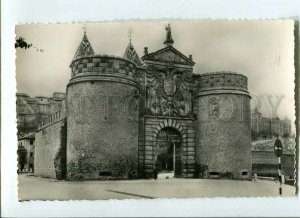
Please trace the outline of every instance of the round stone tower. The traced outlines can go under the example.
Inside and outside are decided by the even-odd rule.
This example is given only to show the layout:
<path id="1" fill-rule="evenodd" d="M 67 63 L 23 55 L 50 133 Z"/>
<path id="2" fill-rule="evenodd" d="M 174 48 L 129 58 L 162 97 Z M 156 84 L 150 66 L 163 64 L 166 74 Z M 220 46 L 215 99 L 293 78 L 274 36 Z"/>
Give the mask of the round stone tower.
<path id="1" fill-rule="evenodd" d="M 138 115 L 139 106 L 138 102 L 139 90 L 135 77 L 137 72 L 136 64 L 123 58 L 110 56 L 95 55 L 93 50 L 85 34 L 70 66 L 72 71 L 72 76 L 67 87 L 67 96 L 66 100 L 67 108 L 67 177 L 69 180 L 92 179 L 98 179 L 112 177 L 121 179 L 126 178 L 134 172 L 137 172 L 138 164 Z"/>
<path id="2" fill-rule="evenodd" d="M 242 75 L 230 72 L 219 72 L 197 75 L 196 82 L 195 104 L 194 106 L 198 112 L 197 117 L 197 163 L 203 171 L 203 175 L 207 175 L 210 178 L 223 178 L 244 179 L 248 180 L 251 179 L 251 136 L 250 113 L 250 98 L 247 88 L 247 77 Z"/>

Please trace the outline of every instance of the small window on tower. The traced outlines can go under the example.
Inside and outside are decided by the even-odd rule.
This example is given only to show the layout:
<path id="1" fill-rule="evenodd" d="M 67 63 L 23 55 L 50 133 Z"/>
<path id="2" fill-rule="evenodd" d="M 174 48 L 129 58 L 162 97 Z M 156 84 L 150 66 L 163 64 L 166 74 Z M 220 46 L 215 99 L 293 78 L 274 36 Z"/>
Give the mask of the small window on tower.
<path id="1" fill-rule="evenodd" d="M 247 176 L 248 174 L 248 172 L 247 171 L 243 171 L 242 174 L 242 176 Z"/>
<path id="2" fill-rule="evenodd" d="M 218 172 L 209 172 L 209 175 L 214 176 L 220 176 L 220 173 Z"/>

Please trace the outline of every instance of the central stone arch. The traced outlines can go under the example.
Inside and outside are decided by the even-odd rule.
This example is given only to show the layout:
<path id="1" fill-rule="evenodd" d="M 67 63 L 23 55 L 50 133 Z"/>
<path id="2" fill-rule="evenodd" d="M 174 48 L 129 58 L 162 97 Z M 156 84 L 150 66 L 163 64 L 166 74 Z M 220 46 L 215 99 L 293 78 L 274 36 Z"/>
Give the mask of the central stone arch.
<path id="1" fill-rule="evenodd" d="M 182 158 L 185 134 L 184 129 L 176 120 L 167 119 L 161 122 L 157 125 L 153 135 L 154 141 L 153 149 L 154 163 L 154 167 L 160 172 L 174 173 L 174 177 L 183 177 L 183 162 Z"/>
<path id="2" fill-rule="evenodd" d="M 175 120 L 169 119 L 167 119 L 162 121 L 157 125 L 156 126 L 154 132 L 154 137 L 156 137 L 156 136 L 160 130 L 167 127 L 171 127 L 179 131 L 182 136 L 185 134 L 183 130 L 183 128 L 180 123 Z"/>
<path id="3" fill-rule="evenodd" d="M 183 141 L 180 132 L 176 129 L 172 127 L 163 127 L 156 136 L 154 149 L 154 161 L 155 161 L 154 165 L 158 172 L 163 173 L 170 173 L 174 175 L 174 177 L 181 177 L 182 175 L 182 145 Z"/>
<path id="4" fill-rule="evenodd" d="M 156 166 L 156 154 L 155 148 L 157 147 L 157 143 L 156 139 L 158 134 L 165 128 L 172 128 L 176 130 L 180 136 L 180 150 L 181 148 L 180 157 L 180 163 L 177 161 L 177 169 L 181 169 L 180 173 L 177 172 L 177 177 L 191 178 L 194 177 L 195 161 L 195 137 L 194 120 L 190 118 L 175 118 L 153 117 L 148 117 L 145 121 L 145 136 L 144 141 L 142 141 L 139 158 L 140 164 L 143 170 L 143 176 L 146 178 L 153 178 L 154 173 L 153 173 Z M 182 165 L 180 168 L 178 165 Z"/>

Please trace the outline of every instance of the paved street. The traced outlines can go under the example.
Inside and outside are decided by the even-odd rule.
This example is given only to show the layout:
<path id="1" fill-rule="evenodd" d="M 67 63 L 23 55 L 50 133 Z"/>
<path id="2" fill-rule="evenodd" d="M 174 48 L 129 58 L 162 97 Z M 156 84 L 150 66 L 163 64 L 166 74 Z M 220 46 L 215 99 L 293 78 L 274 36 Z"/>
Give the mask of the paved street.
<path id="1" fill-rule="evenodd" d="M 142 180 L 120 181 L 94 181 L 74 182 L 62 181 L 40 178 L 24 174 L 19 174 L 19 200 L 65 200 L 69 199 L 80 200 L 85 199 L 89 200 L 110 199 L 146 198 L 150 199 L 155 198 L 177 198 L 216 197 L 261 196 L 278 196 L 278 190 L 279 184 L 272 181 L 259 180 L 256 182 L 248 181 L 226 180 L 187 179 L 168 179 L 160 178 L 157 180 Z M 295 189 L 293 186 L 283 185 L 283 196 L 290 196 L 294 195 Z"/>

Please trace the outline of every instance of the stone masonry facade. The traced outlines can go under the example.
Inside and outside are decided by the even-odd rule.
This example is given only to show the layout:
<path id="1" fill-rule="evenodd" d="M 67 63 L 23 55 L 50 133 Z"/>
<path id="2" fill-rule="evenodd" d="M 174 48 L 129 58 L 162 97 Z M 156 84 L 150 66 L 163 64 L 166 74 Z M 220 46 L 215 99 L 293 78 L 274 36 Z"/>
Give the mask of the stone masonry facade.
<path id="1" fill-rule="evenodd" d="M 51 178 L 61 179 L 65 178 L 66 169 L 65 165 L 66 159 L 66 124 L 65 115 L 64 111 L 58 111 L 47 118 L 41 124 L 40 122 L 39 128 L 35 135 L 35 143 L 39 143 L 35 148 L 35 153 L 34 164 L 35 168 L 34 173 L 37 176 Z"/>
<path id="2" fill-rule="evenodd" d="M 250 180 L 252 175 L 251 156 L 250 96 L 247 87 L 248 80 L 246 76 L 232 72 L 216 72 L 204 74 L 197 74 L 193 72 L 194 61 L 191 55 L 187 56 L 175 49 L 169 25 L 163 48 L 150 53 L 145 46 L 144 56 L 139 58 L 130 40 L 123 57 L 95 54 L 91 44 L 85 34 L 70 65 L 71 71 L 71 78 L 67 86 L 64 110 L 58 117 L 50 118 L 40 125 L 36 137 L 36 175 L 71 180 L 98 179 L 121 179 L 152 178 L 155 171 L 162 172 L 174 172 L 174 177 L 189 178 L 225 178 Z"/>

